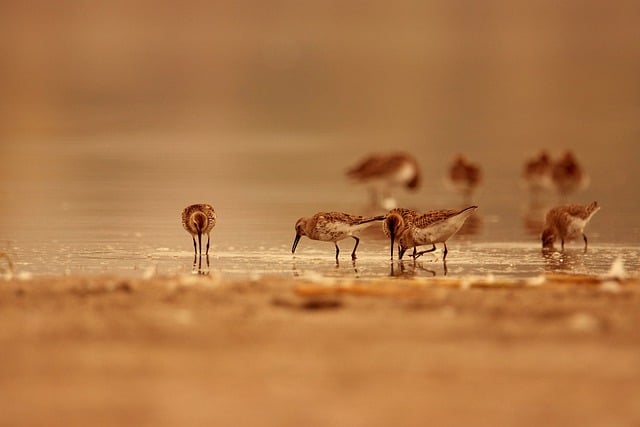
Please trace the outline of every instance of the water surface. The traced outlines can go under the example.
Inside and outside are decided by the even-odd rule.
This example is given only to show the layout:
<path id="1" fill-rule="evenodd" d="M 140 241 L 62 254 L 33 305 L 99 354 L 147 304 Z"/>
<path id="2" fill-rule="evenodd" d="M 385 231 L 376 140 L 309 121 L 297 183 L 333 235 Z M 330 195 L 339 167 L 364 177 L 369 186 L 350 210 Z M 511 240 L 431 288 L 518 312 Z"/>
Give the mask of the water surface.
<path id="1" fill-rule="evenodd" d="M 218 226 L 213 230 L 208 272 L 226 277 L 254 277 L 265 274 L 291 276 L 315 274 L 325 277 L 443 276 L 486 275 L 517 277 L 532 277 L 551 270 L 596 274 L 605 273 L 615 258 L 621 256 L 630 270 L 639 271 L 640 229 L 635 213 L 639 199 L 628 197 L 629 189 L 617 189 L 617 180 L 603 180 L 597 161 L 599 149 L 579 153 L 592 177 L 592 187 L 568 201 L 587 202 L 596 198 L 603 207 L 586 230 L 591 242 L 587 253 L 583 253 L 581 241 L 570 244 L 565 252 L 543 256 L 537 235 L 545 209 L 562 201 L 551 195 L 535 205 L 519 185 L 519 175 L 524 156 L 512 153 L 512 160 L 506 168 L 498 155 L 482 158 L 485 180 L 474 201 L 480 207 L 462 231 L 450 241 L 446 269 L 441 260 L 442 252 L 398 264 L 389 262 L 389 244 L 375 226 L 363 235 L 355 266 L 349 256 L 354 240 L 339 242 L 342 249 L 339 266 L 335 265 L 333 244 L 302 239 L 295 257 L 291 253 L 296 218 L 327 209 L 362 214 L 374 213 L 367 205 L 367 191 L 348 182 L 343 171 L 365 152 L 362 144 L 349 145 L 350 136 L 260 135 L 206 136 L 163 133 L 113 135 L 19 141 L 5 147 L 1 192 L 0 249 L 11 256 L 17 273 L 44 275 L 79 274 L 111 274 L 137 276 L 160 274 L 191 274 L 193 266 L 192 238 L 180 227 L 180 212 L 185 205 L 200 202 L 212 203 L 218 214 Z M 398 204 L 421 210 L 463 206 L 457 195 L 449 193 L 442 181 L 450 153 L 443 149 L 415 149 L 424 171 L 424 184 L 417 193 L 398 192 Z M 368 148 L 372 150 L 387 148 L 383 142 Z"/>

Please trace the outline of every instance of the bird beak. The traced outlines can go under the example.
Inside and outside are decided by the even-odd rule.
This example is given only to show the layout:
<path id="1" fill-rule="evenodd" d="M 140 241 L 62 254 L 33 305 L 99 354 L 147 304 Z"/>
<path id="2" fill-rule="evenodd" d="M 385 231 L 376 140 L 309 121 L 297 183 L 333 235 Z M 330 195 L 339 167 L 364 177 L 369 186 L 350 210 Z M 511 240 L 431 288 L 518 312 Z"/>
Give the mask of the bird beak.
<path id="1" fill-rule="evenodd" d="M 296 252 L 295 251 L 301 237 L 301 235 L 300 234 L 296 234 L 293 244 L 292 250 L 292 254 Z"/>

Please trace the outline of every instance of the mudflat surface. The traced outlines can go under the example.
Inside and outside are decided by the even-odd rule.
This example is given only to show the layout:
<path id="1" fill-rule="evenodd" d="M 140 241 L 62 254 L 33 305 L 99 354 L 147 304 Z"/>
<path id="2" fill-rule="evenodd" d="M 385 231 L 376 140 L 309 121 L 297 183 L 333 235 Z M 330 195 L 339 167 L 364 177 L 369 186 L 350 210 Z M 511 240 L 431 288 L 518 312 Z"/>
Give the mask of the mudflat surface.
<path id="1" fill-rule="evenodd" d="M 5 281 L 0 288 L 0 402 L 0 425 L 271 425 L 275 426 L 504 425 L 636 425 L 640 424 L 640 285 L 639 281 L 603 282 L 586 277 L 548 275 L 545 283 L 466 283 L 456 279 L 311 282 L 302 279 L 264 278 L 253 280 L 223 281 L 215 277 L 180 276 L 145 279 L 126 279 L 106 276 L 45 278 Z"/>

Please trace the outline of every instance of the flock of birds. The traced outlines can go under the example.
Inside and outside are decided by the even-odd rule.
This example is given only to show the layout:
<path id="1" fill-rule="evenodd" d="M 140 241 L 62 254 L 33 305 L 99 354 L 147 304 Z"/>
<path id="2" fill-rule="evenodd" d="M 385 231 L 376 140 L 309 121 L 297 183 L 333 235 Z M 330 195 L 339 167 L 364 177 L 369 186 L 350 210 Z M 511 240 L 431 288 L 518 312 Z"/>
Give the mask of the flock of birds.
<path id="1" fill-rule="evenodd" d="M 413 192 L 420 186 L 421 176 L 418 163 L 412 155 L 406 153 L 372 154 L 347 171 L 347 177 L 370 188 L 372 205 L 388 210 L 385 215 L 363 216 L 339 212 L 319 212 L 312 216 L 299 218 L 295 224 L 295 236 L 292 248 L 294 254 L 302 236 L 315 240 L 335 243 L 336 262 L 340 252 L 338 242 L 350 237 L 356 240 L 350 257 L 356 260 L 356 251 L 360 241 L 358 236 L 360 232 L 376 223 L 381 223 L 383 232 L 390 241 L 392 261 L 396 243 L 398 259 L 402 259 L 407 250 L 413 250 L 410 256 L 414 259 L 436 250 L 436 243 L 443 243 L 443 263 L 448 253 L 446 241 L 456 234 L 478 207 L 474 205 L 461 209 L 433 210 L 422 213 L 411 209 L 396 207 L 393 192 L 399 186 Z M 565 196 L 588 185 L 589 181 L 572 152 L 567 152 L 556 162 L 544 151 L 524 165 L 523 181 L 534 196 L 544 191 L 554 191 Z M 559 238 L 563 251 L 565 242 L 582 237 L 586 251 L 588 241 L 583 229 L 600 207 L 596 202 L 587 205 L 567 204 L 554 207 L 547 212 L 540 236 L 543 249 L 552 249 Z M 216 223 L 216 212 L 210 204 L 194 204 L 185 208 L 182 213 L 182 226 L 192 236 L 195 256 L 202 255 L 202 237 L 207 236 L 206 256 L 209 250 L 210 234 Z M 482 176 L 480 167 L 459 154 L 452 163 L 447 180 L 447 186 L 460 193 L 468 202 L 480 184 Z M 418 250 L 425 245 L 428 249 Z"/>

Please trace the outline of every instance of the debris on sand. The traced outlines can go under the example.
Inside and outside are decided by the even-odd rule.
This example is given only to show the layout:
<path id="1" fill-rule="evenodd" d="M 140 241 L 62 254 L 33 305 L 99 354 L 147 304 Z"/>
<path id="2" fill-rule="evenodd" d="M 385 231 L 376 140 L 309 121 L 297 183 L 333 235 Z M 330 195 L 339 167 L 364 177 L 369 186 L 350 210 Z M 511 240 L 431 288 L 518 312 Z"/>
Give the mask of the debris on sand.
<path id="1" fill-rule="evenodd" d="M 602 278 L 606 280 L 611 280 L 620 281 L 625 280 L 628 276 L 625 268 L 623 259 L 621 257 L 617 257 L 613 262 L 609 270 Z"/>

